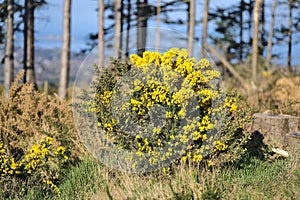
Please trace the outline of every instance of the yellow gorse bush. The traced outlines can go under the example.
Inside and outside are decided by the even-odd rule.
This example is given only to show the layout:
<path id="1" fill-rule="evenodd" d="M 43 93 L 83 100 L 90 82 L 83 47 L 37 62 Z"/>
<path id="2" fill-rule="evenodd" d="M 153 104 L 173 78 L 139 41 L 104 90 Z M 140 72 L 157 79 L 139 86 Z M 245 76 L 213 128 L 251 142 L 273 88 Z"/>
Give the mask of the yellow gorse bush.
<path id="1" fill-rule="evenodd" d="M 49 137 L 45 137 L 47 138 L 40 140 L 39 144 L 34 144 L 30 149 L 23 157 L 23 158 L 16 162 L 14 157 L 10 156 L 2 143 L 0 143 L 0 174 L 1 178 L 2 178 L 0 182 L 8 180 L 14 176 L 27 176 L 36 175 L 40 176 L 43 180 L 43 182 L 50 186 L 50 188 L 59 193 L 59 190 L 55 184 L 50 180 L 51 176 L 48 171 L 48 163 L 50 162 L 59 163 L 63 163 L 67 161 L 69 157 L 65 153 L 65 148 L 61 146 L 57 147 L 57 148 L 53 146 L 53 138 Z"/>
<path id="2" fill-rule="evenodd" d="M 188 51 L 184 49 L 173 48 L 164 53 L 145 51 L 141 57 L 133 53 L 130 57 L 130 63 L 123 63 L 113 60 L 113 64 L 117 69 L 116 75 L 106 72 L 98 77 L 96 84 L 96 97 L 95 102 L 88 110 L 97 113 L 99 127 L 106 130 L 106 135 L 121 149 L 130 150 L 131 154 L 128 158 L 132 163 L 133 168 L 149 166 L 157 166 L 168 160 L 181 160 L 197 163 L 203 160 L 206 152 L 224 152 L 228 146 L 225 138 L 224 145 L 221 141 L 213 142 L 218 139 L 218 130 L 221 126 L 223 117 L 230 115 L 237 110 L 236 99 L 226 96 L 223 90 L 218 87 L 220 73 L 212 68 L 208 60 L 203 58 L 198 61 L 193 57 L 189 57 Z M 126 90 L 116 83 L 120 79 L 128 85 Z M 161 121 L 166 122 L 161 125 Z"/>
<path id="3" fill-rule="evenodd" d="M 9 93 L 9 97 L 0 96 L 0 187 L 5 188 L 0 195 L 0 199 L 5 198 L 19 199 L 20 190 L 24 190 L 21 185 L 26 183 L 26 189 L 24 193 L 28 192 L 28 188 L 46 187 L 51 191 L 54 189 L 49 184 L 45 184 L 42 180 L 50 181 L 54 184 L 59 180 L 61 171 L 68 165 L 76 160 L 79 160 L 79 156 L 83 155 L 83 151 L 77 136 L 73 122 L 71 109 L 67 103 L 60 100 L 54 96 L 49 96 L 34 90 L 33 84 L 21 84 L 20 81 L 25 72 L 21 72 L 17 76 L 10 89 Z"/>

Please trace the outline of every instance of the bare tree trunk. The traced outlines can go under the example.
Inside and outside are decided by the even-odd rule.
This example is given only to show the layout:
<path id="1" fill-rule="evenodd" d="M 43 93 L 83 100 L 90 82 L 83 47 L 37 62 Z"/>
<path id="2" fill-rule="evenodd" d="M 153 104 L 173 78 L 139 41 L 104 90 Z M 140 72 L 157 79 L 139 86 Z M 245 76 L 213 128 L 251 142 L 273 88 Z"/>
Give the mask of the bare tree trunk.
<path id="1" fill-rule="evenodd" d="M 292 17 L 293 6 L 293 2 L 292 1 L 294 0 L 290 0 L 289 3 L 289 23 L 288 40 L 288 51 L 287 66 L 288 72 L 291 73 L 293 72 L 291 64 L 292 45 L 292 32 L 293 24 L 292 19 L 293 15 Z"/>
<path id="2" fill-rule="evenodd" d="M 265 0 L 260 0 L 262 1 L 261 4 L 261 18 L 260 22 L 261 26 L 261 34 L 260 39 L 259 50 L 259 54 L 262 55 L 264 51 L 265 43 L 265 37 L 264 39 L 265 31 Z"/>
<path id="3" fill-rule="evenodd" d="M 243 57 L 243 18 L 244 4 L 244 0 L 241 0 L 240 5 L 240 18 L 239 22 L 240 30 L 239 35 L 240 39 L 239 54 L 239 63 L 242 63 Z"/>
<path id="4" fill-rule="evenodd" d="M 10 86 L 13 81 L 14 77 L 14 27 L 13 29 L 14 23 L 14 0 L 7 0 L 7 9 L 6 28 L 6 32 L 5 51 L 5 57 L 4 64 L 5 62 L 4 77 L 4 94 L 7 98 L 8 96 Z"/>
<path id="5" fill-rule="evenodd" d="M 23 66 L 24 74 L 23 83 L 25 83 L 28 81 L 26 80 L 27 74 L 27 63 L 26 65 L 27 61 L 27 31 L 28 27 L 27 23 L 28 19 L 27 12 L 28 12 L 27 5 L 29 3 L 25 2 L 28 0 L 25 0 L 24 6 L 25 12 L 23 18 L 24 23 L 23 40 L 24 49 L 23 50 Z"/>
<path id="6" fill-rule="evenodd" d="M 206 50 L 207 48 L 207 36 L 208 24 L 208 20 L 209 4 L 209 0 L 205 0 L 205 5 L 203 13 L 203 21 L 202 38 L 202 49 L 203 47 L 202 53 L 202 57 L 206 56 L 205 55 L 205 54 L 203 50 Z"/>
<path id="7" fill-rule="evenodd" d="M 24 60 L 25 64 L 24 66 L 25 72 L 25 76 L 24 81 L 29 83 L 33 83 L 35 85 L 35 89 L 37 87 L 36 84 L 34 66 L 34 49 L 35 51 L 34 44 L 34 9 L 33 0 L 25 0 L 25 16 L 24 43 Z"/>
<path id="8" fill-rule="evenodd" d="M 193 56 L 193 44 L 194 38 L 195 22 L 195 0 L 190 0 L 190 4 L 189 17 L 189 25 L 188 42 L 188 50 L 191 56 L 192 54 Z"/>
<path id="9" fill-rule="evenodd" d="M 129 44 L 130 40 L 129 42 L 130 37 L 129 33 L 131 26 L 130 21 L 131 23 L 131 0 L 127 0 L 127 5 L 128 3 L 127 8 L 127 26 L 126 31 L 127 29 L 126 36 L 126 51 L 125 53 L 127 59 L 129 55 Z"/>
<path id="10" fill-rule="evenodd" d="M 71 0 L 64 0 L 64 9 L 63 14 L 64 18 L 63 23 L 63 36 L 62 51 L 61 66 L 60 81 L 58 94 L 61 99 L 65 99 L 67 96 L 67 90 L 69 81 L 70 61 L 70 42 L 71 22 Z"/>
<path id="11" fill-rule="evenodd" d="M 252 57 L 252 81 L 256 81 L 257 80 L 257 76 L 258 60 L 258 36 L 259 18 L 259 14 L 260 0 L 255 0 L 254 13 L 254 30 L 252 46 L 252 52 L 253 50 Z"/>
<path id="12" fill-rule="evenodd" d="M 122 48 L 122 0 L 115 0 L 115 28 L 114 45 L 114 54 L 115 58 L 121 58 Z"/>
<path id="13" fill-rule="evenodd" d="M 161 0 L 157 0 L 157 19 L 156 23 L 157 21 L 156 34 L 156 42 L 155 49 L 158 53 L 159 50 L 160 40 L 160 27 L 161 17 L 160 19 L 161 11 Z"/>
<path id="14" fill-rule="evenodd" d="M 137 33 L 137 43 L 138 55 L 140 55 L 141 56 L 145 50 L 146 45 L 147 31 L 147 14 L 148 0 L 144 0 L 142 4 L 140 0 L 137 0 L 138 18 L 137 26 L 138 28 Z"/>
<path id="15" fill-rule="evenodd" d="M 274 27 L 275 15 L 277 3 L 277 0 L 275 0 L 273 1 L 272 10 L 272 14 L 270 26 L 269 33 L 268 41 L 267 52 L 266 66 L 269 71 L 270 69 L 270 64 L 271 58 L 272 44 L 274 43 L 272 43 Z"/>
<path id="16" fill-rule="evenodd" d="M 249 42 L 247 47 L 247 51 L 249 51 L 246 53 L 250 54 L 251 50 L 252 36 L 252 22 L 253 16 L 252 18 L 253 12 L 253 0 L 249 0 L 248 13 L 249 17 L 248 15 L 248 34 L 249 38 L 248 40 Z"/>
<path id="17" fill-rule="evenodd" d="M 98 29 L 99 29 L 98 32 L 98 67 L 102 67 L 104 63 L 104 0 L 99 0 L 98 4 L 99 9 L 98 18 L 98 24 L 99 22 Z"/>

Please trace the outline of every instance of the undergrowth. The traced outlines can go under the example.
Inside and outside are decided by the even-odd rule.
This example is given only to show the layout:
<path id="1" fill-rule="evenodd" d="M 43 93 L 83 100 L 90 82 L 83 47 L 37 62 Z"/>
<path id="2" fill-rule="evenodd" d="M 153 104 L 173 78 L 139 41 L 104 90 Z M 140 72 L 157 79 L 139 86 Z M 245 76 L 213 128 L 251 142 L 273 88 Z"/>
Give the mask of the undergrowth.
<path id="1" fill-rule="evenodd" d="M 58 196 L 60 192 L 56 184 L 59 183 L 61 170 L 67 166 L 78 161 L 84 154 L 84 150 L 80 144 L 79 140 L 76 133 L 72 118 L 72 113 L 69 105 L 54 96 L 46 96 L 42 93 L 35 91 L 32 84 L 20 84 L 21 77 L 24 75 L 22 71 L 17 77 L 10 89 L 8 98 L 0 96 L 0 174 L 1 178 L 0 183 L 1 190 L 0 195 L 0 199 L 9 198 L 20 198 L 24 195 L 29 194 L 38 190 L 43 190 L 45 193 L 54 191 Z"/>

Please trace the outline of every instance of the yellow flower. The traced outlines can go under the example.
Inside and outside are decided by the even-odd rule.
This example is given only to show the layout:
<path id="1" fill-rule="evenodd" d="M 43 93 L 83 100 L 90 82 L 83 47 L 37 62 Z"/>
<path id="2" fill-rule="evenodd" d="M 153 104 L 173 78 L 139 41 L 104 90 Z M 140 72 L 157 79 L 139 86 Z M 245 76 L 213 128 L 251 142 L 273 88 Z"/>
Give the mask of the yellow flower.
<path id="1" fill-rule="evenodd" d="M 11 158 L 11 169 L 14 170 L 15 170 L 23 164 L 21 163 L 17 164 L 19 163 L 15 163 L 14 158 Z"/>
<path id="2" fill-rule="evenodd" d="M 214 151 L 223 151 L 227 149 L 229 147 L 227 145 L 218 140 L 219 141 L 216 141 L 213 143 L 215 147 Z"/>
<path id="3" fill-rule="evenodd" d="M 186 116 L 186 112 L 184 108 L 183 108 L 178 112 L 178 116 L 181 117 L 185 117 Z"/>
<path id="4" fill-rule="evenodd" d="M 145 138 L 144 141 L 145 146 L 149 145 L 149 142 L 147 138 Z"/>
<path id="5" fill-rule="evenodd" d="M 159 138 L 157 144 L 158 146 L 162 146 L 162 142 Z"/>
<path id="6" fill-rule="evenodd" d="M 107 123 L 105 125 L 104 123 L 104 128 L 106 128 L 106 130 L 111 131 L 113 130 L 113 128 L 111 124 Z"/>
<path id="7" fill-rule="evenodd" d="M 130 60 L 134 65 L 139 66 L 140 65 L 142 61 L 141 57 L 139 57 L 139 56 L 135 54 L 131 54 L 130 56 Z"/>
<path id="8" fill-rule="evenodd" d="M 188 141 L 188 139 L 186 135 L 182 135 L 180 138 L 180 141 L 184 144 L 186 144 Z"/>
<path id="9" fill-rule="evenodd" d="M 162 133 L 161 132 L 161 128 L 158 128 L 154 127 L 153 129 L 153 133 L 158 134 Z"/>
<path id="10" fill-rule="evenodd" d="M 229 108 L 230 111 L 233 112 L 237 110 L 236 99 L 234 98 L 226 98 L 225 101 L 225 105 L 228 109 Z"/>
<path id="11" fill-rule="evenodd" d="M 45 142 L 46 140 L 46 144 L 47 143 L 50 145 L 52 145 L 53 141 L 53 138 L 49 137 L 46 137 Z"/>
<path id="12" fill-rule="evenodd" d="M 200 162 L 202 159 L 202 155 L 194 155 L 193 157 L 193 161 L 198 162 Z"/>
<path id="13" fill-rule="evenodd" d="M 144 155 L 144 153 L 140 151 L 137 151 L 136 154 L 137 155 L 141 157 L 145 156 Z"/>
<path id="14" fill-rule="evenodd" d="M 200 60 L 197 64 L 201 66 L 199 67 L 203 68 L 201 69 L 209 67 L 210 65 L 209 61 L 207 59 L 203 58 L 204 59 L 200 59 Z"/>
<path id="15" fill-rule="evenodd" d="M 201 136 L 200 132 L 196 131 L 194 132 L 193 133 L 193 140 L 198 140 Z"/>
<path id="16" fill-rule="evenodd" d="M 166 114 L 166 118 L 167 118 L 171 119 L 172 117 L 172 112 L 167 111 Z"/>
<path id="17" fill-rule="evenodd" d="M 50 180 L 44 180 L 42 181 L 51 187 L 51 189 L 52 189 L 60 195 L 60 191 L 58 187 Z"/>
<path id="18" fill-rule="evenodd" d="M 63 146 L 59 146 L 56 150 L 55 154 L 57 155 L 60 154 L 64 154 L 65 152 L 65 148 Z"/>

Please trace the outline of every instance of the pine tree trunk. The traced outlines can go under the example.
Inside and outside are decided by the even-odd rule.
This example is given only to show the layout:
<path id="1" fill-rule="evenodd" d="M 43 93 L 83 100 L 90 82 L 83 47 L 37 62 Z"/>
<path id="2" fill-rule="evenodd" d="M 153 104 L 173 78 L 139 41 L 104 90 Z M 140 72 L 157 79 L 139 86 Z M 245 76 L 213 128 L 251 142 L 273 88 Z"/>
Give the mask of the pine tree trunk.
<path id="1" fill-rule="evenodd" d="M 122 0 L 115 0 L 115 11 L 114 9 L 115 15 L 115 27 L 114 44 L 114 54 L 115 58 L 121 58 L 122 52 Z"/>
<path id="2" fill-rule="evenodd" d="M 5 62 L 4 77 L 4 94 L 7 98 L 8 96 L 10 86 L 13 81 L 14 77 L 14 27 L 13 29 L 14 23 L 14 0 L 7 0 L 7 9 L 6 28 L 6 32 L 5 51 L 5 57 L 4 64 Z"/>
<path id="3" fill-rule="evenodd" d="M 126 50 L 125 54 L 127 59 L 129 56 L 129 46 L 130 40 L 129 42 L 130 37 L 129 32 L 130 32 L 131 24 L 130 25 L 131 21 L 131 0 L 127 0 L 127 21 L 126 36 Z"/>
<path id="4" fill-rule="evenodd" d="M 190 7 L 189 14 L 189 25 L 188 42 L 188 50 L 191 56 L 192 54 L 193 56 L 193 46 L 194 38 L 195 22 L 195 0 L 190 0 L 190 5 L 189 9 Z"/>
<path id="5" fill-rule="evenodd" d="M 209 0 L 205 0 L 205 5 L 203 13 L 203 22 L 202 39 L 202 57 L 206 56 L 205 55 L 204 49 L 205 51 L 207 48 L 207 36 L 208 24 L 208 20 L 209 4 Z"/>
<path id="6" fill-rule="evenodd" d="M 262 55 L 263 55 L 265 44 L 265 37 L 264 39 L 265 31 L 265 0 L 260 0 L 262 1 L 261 4 L 261 18 L 260 22 L 261 26 L 261 33 L 259 47 L 259 54 Z"/>
<path id="7" fill-rule="evenodd" d="M 64 18 L 63 23 L 63 34 L 61 62 L 61 66 L 60 81 L 58 94 L 61 99 L 65 99 L 67 96 L 67 90 L 69 81 L 70 61 L 70 42 L 71 22 L 71 0 L 64 0 L 64 9 L 63 14 Z"/>
<path id="8" fill-rule="evenodd" d="M 254 11 L 254 31 L 253 35 L 252 50 L 252 81 L 256 81 L 257 80 L 257 76 L 258 60 L 258 36 L 259 18 L 259 14 L 260 0 L 256 0 L 255 2 Z"/>
<path id="9" fill-rule="evenodd" d="M 291 64 L 291 60 L 292 48 L 292 29 L 293 27 L 292 16 L 293 18 L 292 13 L 293 9 L 292 7 L 293 5 L 292 0 L 290 0 L 289 3 L 289 23 L 288 40 L 288 51 L 287 66 L 288 72 L 291 73 L 293 72 Z"/>
<path id="10" fill-rule="evenodd" d="M 253 2 L 254 2 L 253 0 L 249 0 L 248 11 L 248 38 L 249 36 L 248 41 L 249 42 L 247 48 L 247 54 L 250 54 L 251 53 L 252 39 L 252 23 L 253 15 L 252 17 L 253 13 Z"/>
<path id="11" fill-rule="evenodd" d="M 144 1 L 142 4 L 140 0 L 137 0 L 137 7 L 138 11 L 137 12 L 138 16 L 137 21 L 137 29 L 138 27 L 137 34 L 137 45 L 138 55 L 142 56 L 143 52 L 145 51 L 147 34 L 147 12 L 148 0 L 144 0 Z"/>
<path id="12" fill-rule="evenodd" d="M 241 0 L 240 5 L 240 18 L 239 22 L 240 30 L 239 34 L 240 40 L 239 55 L 239 63 L 242 63 L 243 57 L 243 45 L 244 47 L 243 42 L 243 18 L 244 4 L 244 0 Z"/>
<path id="13" fill-rule="evenodd" d="M 156 42 L 155 49 L 158 53 L 159 49 L 160 41 L 160 26 L 161 20 L 160 16 L 161 12 L 161 0 L 157 0 L 157 19 L 156 23 L 157 23 L 156 27 L 157 25 L 156 30 Z"/>
<path id="14" fill-rule="evenodd" d="M 271 56 L 272 47 L 273 43 L 272 43 L 274 27 L 275 15 L 277 3 L 277 0 L 273 0 L 272 11 L 271 21 L 270 25 L 268 41 L 267 52 L 266 66 L 269 71 L 270 69 L 270 64 L 271 58 L 272 54 Z"/>
<path id="15" fill-rule="evenodd" d="M 24 42 L 24 61 L 25 65 L 24 66 L 25 72 L 25 76 L 24 81 L 30 83 L 34 84 L 36 89 L 36 84 L 34 66 L 34 50 L 35 52 L 34 43 L 34 9 L 33 0 L 25 0 L 25 13 Z"/>
<path id="16" fill-rule="evenodd" d="M 98 18 L 98 24 L 99 22 L 98 29 L 99 29 L 98 32 L 98 67 L 102 67 L 104 63 L 104 0 L 99 0 L 98 4 L 99 9 Z"/>

